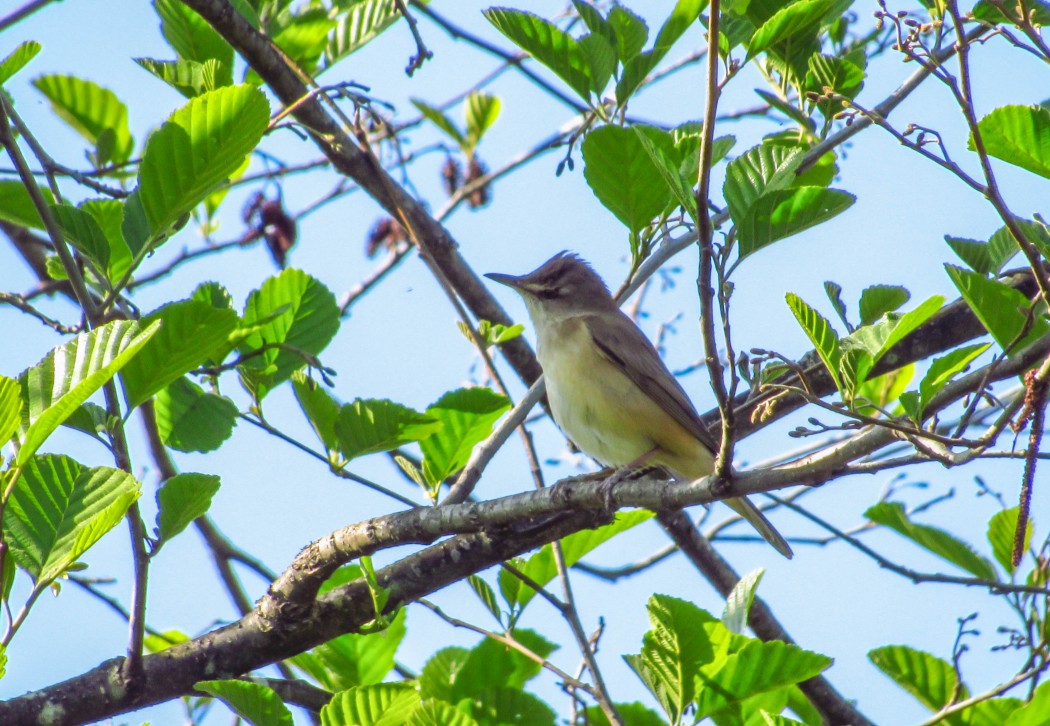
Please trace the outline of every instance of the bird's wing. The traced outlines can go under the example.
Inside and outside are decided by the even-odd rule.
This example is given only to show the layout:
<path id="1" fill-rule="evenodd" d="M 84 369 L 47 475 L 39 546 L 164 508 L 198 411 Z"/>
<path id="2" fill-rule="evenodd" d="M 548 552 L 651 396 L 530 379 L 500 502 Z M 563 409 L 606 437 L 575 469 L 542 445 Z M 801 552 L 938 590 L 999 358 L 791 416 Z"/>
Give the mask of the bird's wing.
<path id="1" fill-rule="evenodd" d="M 583 318 L 588 331 L 602 354 L 688 431 L 713 452 L 717 450 L 718 446 L 693 406 L 687 394 L 663 362 L 654 346 L 644 334 L 625 314 L 617 309 L 616 314 L 589 315 Z M 628 357 L 621 354 L 622 350 L 631 350 L 632 354 Z"/>

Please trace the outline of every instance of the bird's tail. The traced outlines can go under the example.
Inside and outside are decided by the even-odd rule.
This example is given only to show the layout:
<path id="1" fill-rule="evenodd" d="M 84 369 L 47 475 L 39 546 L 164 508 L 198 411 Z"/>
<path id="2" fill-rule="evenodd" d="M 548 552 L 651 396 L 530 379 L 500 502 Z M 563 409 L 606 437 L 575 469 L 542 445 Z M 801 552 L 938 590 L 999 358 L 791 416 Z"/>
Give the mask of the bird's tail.
<path id="1" fill-rule="evenodd" d="M 726 499 L 725 503 L 731 507 L 754 527 L 768 543 L 774 547 L 779 553 L 789 559 L 793 557 L 793 552 L 789 544 L 764 515 L 751 501 L 744 497 Z"/>

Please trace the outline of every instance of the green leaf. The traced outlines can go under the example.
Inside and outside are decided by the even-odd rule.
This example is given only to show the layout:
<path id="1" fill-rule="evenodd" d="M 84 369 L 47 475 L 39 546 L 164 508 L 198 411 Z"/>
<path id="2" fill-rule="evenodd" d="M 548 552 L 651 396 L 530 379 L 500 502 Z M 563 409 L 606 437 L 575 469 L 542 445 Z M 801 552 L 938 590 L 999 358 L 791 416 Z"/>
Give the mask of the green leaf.
<path id="1" fill-rule="evenodd" d="M 619 105 L 623 106 L 660 62 L 675 43 L 692 23 L 697 20 L 700 12 L 706 4 L 706 0 L 678 0 L 671 14 L 661 27 L 654 42 L 653 48 L 646 52 L 638 54 L 623 62 L 624 67 L 616 87 L 616 97 Z M 634 24 L 629 32 L 640 37 L 640 29 Z"/>
<path id="2" fill-rule="evenodd" d="M 666 152 L 668 148 L 664 140 L 665 133 L 654 128 L 636 125 L 632 127 L 646 153 L 657 170 L 665 185 L 666 190 L 674 201 L 686 211 L 695 222 L 697 218 L 697 206 L 691 183 L 681 174 L 679 163 Z M 663 148 L 658 147 L 657 142 L 664 141 Z"/>
<path id="3" fill-rule="evenodd" d="M 848 59 L 816 54 L 808 59 L 808 69 L 803 85 L 803 91 L 823 95 L 828 87 L 836 94 L 852 99 L 860 92 L 864 84 L 864 70 Z M 826 118 L 830 118 L 842 109 L 841 101 L 820 101 L 817 106 Z"/>
<path id="4" fill-rule="evenodd" d="M 847 338 L 842 341 L 842 348 L 858 346 L 864 349 L 871 357 L 871 365 L 875 364 L 906 336 L 913 332 L 930 319 L 943 306 L 944 298 L 940 296 L 932 296 L 913 310 L 904 314 L 888 313 L 878 322 L 858 328 Z"/>
<path id="5" fill-rule="evenodd" d="M 909 520 L 902 504 L 895 502 L 882 502 L 869 508 L 864 514 L 870 521 L 890 528 L 937 556 L 982 580 L 997 581 L 997 575 L 994 566 L 986 558 L 979 554 L 968 544 L 941 529 L 927 525 L 917 524 Z"/>
<path id="6" fill-rule="evenodd" d="M 110 154 L 98 153 L 97 163 L 101 166 L 111 162 L 120 163 L 130 159 L 134 144 L 128 125 L 127 107 L 113 92 L 91 81 L 68 75 L 40 75 L 32 84 L 48 98 L 55 113 L 91 144 L 99 148 L 101 138 L 108 133 L 111 137 Z"/>
<path id="7" fill-rule="evenodd" d="M 60 227 L 65 238 L 85 257 L 91 261 L 104 275 L 109 268 L 109 241 L 95 217 L 87 212 L 67 204 L 56 204 L 50 206 L 51 213 Z"/>
<path id="8" fill-rule="evenodd" d="M 872 663 L 930 710 L 936 712 L 949 703 L 954 698 L 963 699 L 967 697 L 965 686 L 958 683 L 957 675 L 950 663 L 925 652 L 903 645 L 879 647 L 869 652 L 868 656 Z"/>
<path id="9" fill-rule="evenodd" d="M 140 193 L 137 189 L 128 196 L 123 205 L 123 215 L 121 225 L 121 234 L 133 256 L 139 256 L 145 249 L 151 237 L 150 228 L 142 202 Z"/>
<path id="10" fill-rule="evenodd" d="M 759 567 L 739 579 L 726 599 L 726 603 L 722 617 L 722 621 L 728 630 L 737 634 L 741 634 L 746 626 L 750 609 L 753 603 L 758 585 L 765 572 L 765 568 Z"/>
<path id="11" fill-rule="evenodd" d="M 550 22 L 534 14 L 507 8 L 489 8 L 482 13 L 490 23 L 513 43 L 528 53 L 562 79 L 585 101 L 589 100 L 591 80 L 587 58 L 577 42 L 572 37 Z"/>
<path id="12" fill-rule="evenodd" d="M 154 0 L 154 6 L 162 21 L 161 28 L 164 37 L 176 52 L 181 60 L 195 61 L 202 64 L 211 59 L 218 61 L 223 69 L 222 76 L 217 79 L 219 86 L 231 85 L 234 54 L 232 46 L 197 13 L 177 0 Z"/>
<path id="13" fill-rule="evenodd" d="M 177 111 L 148 139 L 139 170 L 139 196 L 151 234 L 160 235 L 203 200 L 216 187 L 241 166 L 245 158 L 260 141 L 269 121 L 269 105 L 263 93 L 250 85 L 221 88 L 198 96 Z"/>
<path id="14" fill-rule="evenodd" d="M 590 89 L 599 96 L 604 90 L 616 69 L 617 55 L 614 46 L 603 36 L 596 34 L 591 34 L 582 37 L 577 41 L 581 52 L 586 60 L 590 82 Z"/>
<path id="15" fill-rule="evenodd" d="M 615 703 L 616 708 L 627 726 L 666 726 L 667 721 L 654 711 L 638 701 L 628 703 Z M 584 717 L 584 722 L 590 726 L 612 726 L 599 705 L 589 706 L 583 711 Z"/>
<path id="16" fill-rule="evenodd" d="M 1046 178 L 1050 178 L 1050 111 L 1041 106 L 1010 105 L 996 109 L 978 121 L 978 127 L 986 152 L 990 155 Z M 969 142 L 969 150 L 977 150 L 972 136 Z"/>
<path id="17" fill-rule="evenodd" d="M 3 528 L 16 562 L 29 573 L 37 583 L 49 583 L 59 577 L 107 532 L 120 522 L 129 507 L 139 496 L 139 483 L 128 473 L 107 467 L 87 468 L 67 456 L 45 455 L 27 458 L 3 514 Z"/>
<path id="18" fill-rule="evenodd" d="M 13 50 L 0 64 L 0 87 L 23 68 L 39 53 L 42 48 L 41 44 L 35 41 L 24 41 Z"/>
<path id="19" fill-rule="evenodd" d="M 468 143 L 472 148 L 477 145 L 484 134 L 495 122 L 499 115 L 501 108 L 501 102 L 499 98 L 491 95 L 477 92 L 472 92 L 466 97 L 465 112 Z"/>
<path id="20" fill-rule="evenodd" d="M 260 289 L 250 295 L 246 304 L 242 325 L 246 327 L 256 326 L 252 333 L 245 338 L 240 347 L 243 353 L 248 354 L 268 346 L 263 353 L 249 357 L 239 367 L 244 381 L 257 400 L 261 401 L 269 391 L 290 377 L 292 373 L 306 365 L 303 355 L 316 356 L 325 348 L 339 329 L 339 307 L 333 294 L 318 280 L 299 270 L 287 269 L 277 276 L 267 280 Z"/>
<path id="21" fill-rule="evenodd" d="M 393 670 L 395 654 L 406 633 L 406 611 L 401 609 L 388 627 L 381 631 L 368 634 L 353 633 L 340 636 L 309 651 L 291 658 L 292 664 L 306 672 L 328 691 L 339 691 L 358 684 L 364 686 L 378 684 Z"/>
<path id="22" fill-rule="evenodd" d="M 337 25 L 331 35 L 325 51 L 327 65 L 330 66 L 361 48 L 396 22 L 401 17 L 396 5 L 386 0 L 362 0 L 354 3 L 339 17 Z"/>
<path id="23" fill-rule="evenodd" d="M 656 698 L 672 723 L 677 723 L 687 707 L 694 699 L 697 685 L 696 676 L 703 665 L 716 661 L 716 648 L 708 636 L 707 627 L 713 623 L 721 624 L 713 616 L 687 601 L 662 595 L 653 595 L 646 606 L 652 627 L 643 637 L 643 645 L 640 654 L 623 656 L 626 661 Z"/>
<path id="24" fill-rule="evenodd" d="M 179 451 L 205 453 L 216 449 L 229 438 L 236 423 L 238 411 L 236 405 L 227 398 L 205 391 L 184 377 L 176 380 L 156 394 L 154 406 L 158 429 L 162 440 L 169 447 Z"/>
<path id="25" fill-rule="evenodd" d="M 945 265 L 947 273 L 971 309 L 1002 349 L 1019 350 L 1029 342 L 1045 334 L 1048 326 L 1042 315 L 1030 311 L 1033 305 L 1020 291 L 999 280 L 989 279 L 980 274 L 951 265 Z"/>
<path id="26" fill-rule="evenodd" d="M 420 694 L 425 698 L 435 698 L 440 700 L 451 701 L 457 700 L 457 689 L 460 685 L 459 675 L 470 654 L 468 649 L 456 646 L 449 646 L 439 650 L 430 657 L 424 665 L 419 677 L 419 684 Z"/>
<path id="27" fill-rule="evenodd" d="M 341 407 L 334 426 L 340 452 L 348 460 L 364 455 L 391 450 L 407 443 L 422 440 L 439 430 L 443 424 L 434 418 L 388 400 L 372 399 L 358 399 Z"/>
<path id="28" fill-rule="evenodd" d="M 811 186 L 792 188 L 766 192 L 756 200 L 737 224 L 740 238 L 739 255 L 741 259 L 776 241 L 786 238 L 829 220 L 852 206 L 856 199 L 853 195 L 843 191 Z"/>
<path id="29" fill-rule="evenodd" d="M 987 534 L 987 538 L 991 545 L 994 557 L 1006 571 L 1012 574 L 1017 570 L 1012 561 L 1012 555 L 1017 528 L 1019 508 L 1013 507 L 996 513 L 989 521 Z M 1026 527 L 1024 550 L 1028 548 L 1033 530 L 1033 522 L 1028 519 Z"/>
<path id="30" fill-rule="evenodd" d="M 21 226 L 44 230 L 42 219 L 25 186 L 20 181 L 4 180 L 0 182 L 0 219 Z M 46 203 L 50 205 L 54 203 L 54 197 L 48 188 L 40 189 Z"/>
<path id="31" fill-rule="evenodd" d="M 738 224 L 759 197 L 766 193 L 789 188 L 794 179 L 796 171 L 801 164 L 804 153 L 801 149 L 774 143 L 763 143 L 749 150 L 729 163 L 727 166 L 723 192 L 734 222 Z"/>
<path id="32" fill-rule="evenodd" d="M 209 694 L 221 700 L 238 716 L 254 726 L 292 726 L 293 722 L 292 714 L 277 694 L 270 688 L 258 683 L 235 680 L 200 681 L 193 686 L 195 690 Z"/>
<path id="33" fill-rule="evenodd" d="M 427 119 L 433 123 L 461 147 L 464 148 L 468 145 L 467 141 L 463 134 L 453 121 L 445 114 L 435 107 L 431 106 L 419 99 L 412 98 L 411 102 L 423 115 Z"/>
<path id="34" fill-rule="evenodd" d="M 489 583 L 477 575 L 470 575 L 467 579 L 468 584 L 481 601 L 486 608 L 501 625 L 502 623 L 502 614 L 496 597 L 495 592 Z"/>
<path id="35" fill-rule="evenodd" d="M 786 298 L 789 307 L 806 333 L 835 383 L 841 394 L 843 389 L 840 371 L 841 356 L 838 335 L 825 318 L 807 304 L 803 300 L 793 293 L 787 293 Z"/>
<path id="36" fill-rule="evenodd" d="M 490 638 L 483 638 L 461 661 L 455 652 L 431 673 L 433 685 L 446 694 L 445 699 L 457 704 L 464 699 L 472 699 L 491 689 L 505 687 L 520 689 L 540 672 L 540 665 L 518 651 Z M 545 659 L 559 647 L 533 631 L 526 629 L 515 629 L 511 634 L 516 640 Z M 444 683 L 440 679 L 452 674 L 452 680 Z M 452 668 L 451 674 L 444 668 Z"/>
<path id="37" fill-rule="evenodd" d="M 190 99 L 222 86 L 215 85 L 214 80 L 216 76 L 215 67 L 219 62 L 213 59 L 202 63 L 190 60 L 160 61 L 148 58 L 135 58 L 135 62 L 144 69 L 173 88 L 186 98 Z"/>
<path id="38" fill-rule="evenodd" d="M 327 45 L 329 31 L 337 25 L 337 21 L 329 17 L 327 11 L 321 8 L 307 8 L 298 14 L 273 37 L 273 42 L 299 67 L 312 75 L 318 72 L 318 62 Z"/>
<path id="39" fill-rule="evenodd" d="M 435 432 L 421 441 L 420 445 L 423 455 L 423 473 L 432 487 L 438 485 L 466 464 L 475 445 L 485 439 L 491 433 L 494 423 L 512 406 L 505 396 L 483 387 L 461 389 L 447 393 L 425 411 L 425 416 L 442 424 Z"/>
<path id="40" fill-rule="evenodd" d="M 22 418 L 22 407 L 21 388 L 18 382 L 4 376 L 0 376 L 0 449 L 9 442 L 19 428 Z"/>
<path id="41" fill-rule="evenodd" d="M 486 724 L 527 724 L 531 726 L 554 726 L 558 723 L 556 714 L 548 705 L 532 694 L 517 688 L 505 686 L 496 686 L 477 693 L 474 698 L 463 702 L 460 707 L 465 708 L 474 719 L 473 723 Z M 449 721 L 430 722 L 437 726 L 445 726 Z M 418 719 L 413 718 L 412 724 L 418 723 Z"/>
<path id="42" fill-rule="evenodd" d="M 869 325 L 875 323 L 882 315 L 897 310 L 910 299 L 910 292 L 902 286 L 884 285 L 871 285 L 863 291 L 859 303 L 859 309 L 861 321 L 860 325 Z"/>
<path id="43" fill-rule="evenodd" d="M 582 144 L 582 153 L 585 164 L 584 176 L 598 200 L 635 234 L 643 229 L 669 204 L 670 196 L 660 171 L 643 145 L 639 133 L 631 129 L 614 126 L 605 126 L 588 133 Z M 655 134 L 648 139 L 653 142 L 667 154 L 673 144 L 669 134 L 664 142 L 659 135 Z"/>
<path id="44" fill-rule="evenodd" d="M 397 726 L 406 722 L 413 712 L 420 708 L 421 700 L 419 694 L 415 687 L 408 683 L 385 683 L 353 687 L 335 694 L 329 704 L 323 707 L 320 714 L 322 726 Z"/>
<path id="45" fill-rule="evenodd" d="M 110 199 L 93 199 L 81 202 L 77 209 L 91 217 L 105 238 L 105 244 L 107 263 L 102 271 L 113 284 L 124 277 L 132 262 L 132 254 L 123 236 L 122 229 L 124 210 L 124 202 Z"/>
<path id="46" fill-rule="evenodd" d="M 157 492 L 158 513 L 157 518 L 157 535 L 162 542 L 167 541 L 181 532 L 196 519 L 207 512 L 214 496 L 219 491 L 220 481 L 219 476 L 194 473 L 183 473 L 167 479 Z"/>
<path id="47" fill-rule="evenodd" d="M 60 425 L 90 396 L 109 380 L 137 354 L 157 331 L 157 324 L 142 329 L 137 323 L 128 321 L 115 321 L 79 335 L 65 344 L 54 349 L 36 365 L 22 373 L 19 378 L 24 404 L 20 447 L 15 462 L 17 466 L 25 464 L 49 435 Z"/>
<path id="48" fill-rule="evenodd" d="M 1020 248 L 1010 229 L 1004 225 L 993 234 L 987 243 L 974 240 L 945 236 L 946 240 L 956 254 L 976 272 L 987 275 L 997 275 L 1005 264 L 1016 255 Z M 1020 227 L 1028 241 L 1035 245 L 1045 257 L 1050 251 L 1050 237 L 1042 224 L 1015 217 L 1016 224 Z"/>
<path id="49" fill-rule="evenodd" d="M 221 360 L 233 346 L 229 339 L 238 325 L 239 317 L 234 311 L 215 307 L 196 300 L 185 300 L 167 304 L 143 318 L 143 325 L 161 321 L 161 327 L 137 357 L 124 368 L 121 375 L 129 407 L 135 408 L 172 382 L 210 360 Z"/>
<path id="50" fill-rule="evenodd" d="M 292 375 L 293 390 L 300 406 L 318 437 L 328 452 L 336 451 L 338 447 L 335 432 L 335 422 L 339 414 L 340 404 L 319 384 L 302 371 L 298 371 Z"/>
<path id="51" fill-rule="evenodd" d="M 647 25 L 643 19 L 624 6 L 617 4 L 610 9 L 606 20 L 615 35 L 618 57 L 621 63 L 625 66 L 632 60 L 641 53 L 648 39 L 649 30 Z"/>
<path id="52" fill-rule="evenodd" d="M 989 348 L 990 344 L 974 344 L 956 350 L 933 360 L 919 386 L 918 411 L 914 417 L 917 421 L 921 421 L 922 413 L 930 402 L 954 376 L 961 372 L 976 358 Z"/>
<path id="53" fill-rule="evenodd" d="M 836 0 L 800 0 L 782 7 L 757 28 L 748 45 L 747 60 L 777 45 L 789 44 L 799 46 L 815 39 L 820 26 L 836 4 Z"/>
<path id="54" fill-rule="evenodd" d="M 697 718 L 713 714 L 731 704 L 741 702 L 754 695 L 813 678 L 832 665 L 832 659 L 820 654 L 804 650 L 795 645 L 777 641 L 764 642 L 751 638 L 738 652 L 729 655 L 723 665 L 712 674 L 701 674 L 697 688 Z"/>
<path id="55" fill-rule="evenodd" d="M 1050 684 L 1044 682 L 1037 688 L 1029 701 L 1011 714 L 1004 722 L 1004 726 L 1039 726 L 1046 721 L 1046 714 L 1050 712 Z"/>
<path id="56" fill-rule="evenodd" d="M 599 546 L 619 534 L 649 520 L 654 515 L 643 510 L 619 511 L 612 523 L 592 530 L 583 530 L 572 534 L 561 540 L 562 552 L 566 566 L 570 567 Z M 514 566 L 534 582 L 542 586 L 551 581 L 557 574 L 557 568 L 551 545 L 546 545 L 526 560 L 513 562 Z M 501 569 L 499 576 L 499 581 L 501 592 L 510 607 L 522 608 L 536 595 L 535 591 L 507 572 Z"/>
<path id="57" fill-rule="evenodd" d="M 411 714 L 405 722 L 405 726 L 480 726 L 479 722 L 460 710 L 448 703 L 439 701 L 430 701 L 425 703 Z"/>
<path id="58" fill-rule="evenodd" d="M 824 281 L 824 289 L 826 294 L 840 320 L 848 331 L 853 329 L 849 322 L 846 306 L 841 296 L 842 290 L 842 286 L 832 281 Z"/>

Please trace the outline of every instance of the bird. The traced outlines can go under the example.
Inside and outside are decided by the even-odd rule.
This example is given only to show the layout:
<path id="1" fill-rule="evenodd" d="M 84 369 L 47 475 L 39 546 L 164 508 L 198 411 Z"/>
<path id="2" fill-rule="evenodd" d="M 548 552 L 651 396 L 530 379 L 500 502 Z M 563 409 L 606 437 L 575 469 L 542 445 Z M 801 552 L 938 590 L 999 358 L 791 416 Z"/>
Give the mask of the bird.
<path id="1" fill-rule="evenodd" d="M 516 291 L 523 298 L 536 333 L 538 359 L 544 374 L 550 410 L 557 425 L 577 447 L 603 465 L 621 471 L 656 465 L 679 481 L 696 480 L 713 472 L 717 445 L 688 396 L 646 335 L 619 307 L 603 280 L 585 260 L 570 252 L 560 252 L 531 273 L 519 276 L 491 272 L 485 276 Z M 761 511 L 745 497 L 726 499 L 726 503 L 751 524 L 781 555 L 792 558 L 792 548 Z"/>

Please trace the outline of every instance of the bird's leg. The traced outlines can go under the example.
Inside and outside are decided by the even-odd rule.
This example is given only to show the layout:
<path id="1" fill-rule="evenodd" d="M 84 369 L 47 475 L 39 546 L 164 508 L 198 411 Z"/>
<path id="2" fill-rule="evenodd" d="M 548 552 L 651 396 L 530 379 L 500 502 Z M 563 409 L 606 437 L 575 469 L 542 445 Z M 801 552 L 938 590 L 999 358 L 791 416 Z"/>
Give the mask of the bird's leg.
<path id="1" fill-rule="evenodd" d="M 645 465 L 658 451 L 658 446 L 645 453 L 628 463 L 615 469 L 612 474 L 599 487 L 599 492 L 602 496 L 606 509 L 611 510 L 614 506 L 612 499 L 612 491 L 615 486 L 626 478 L 632 473 Z"/>

